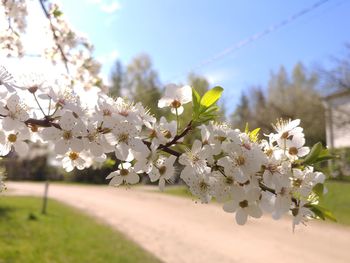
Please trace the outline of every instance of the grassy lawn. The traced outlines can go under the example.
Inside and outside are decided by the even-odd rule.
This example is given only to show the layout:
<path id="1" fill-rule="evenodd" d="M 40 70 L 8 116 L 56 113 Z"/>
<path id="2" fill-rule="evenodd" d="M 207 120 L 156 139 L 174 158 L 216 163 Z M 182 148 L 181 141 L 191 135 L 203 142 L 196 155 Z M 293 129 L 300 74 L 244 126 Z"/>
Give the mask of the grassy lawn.
<path id="1" fill-rule="evenodd" d="M 350 183 L 333 181 L 327 181 L 326 185 L 328 192 L 321 201 L 319 204 L 327 208 L 334 214 L 337 219 L 338 223 L 350 225 Z"/>
<path id="2" fill-rule="evenodd" d="M 164 189 L 163 193 L 168 194 L 174 195 L 176 196 L 192 198 L 197 198 L 193 196 L 189 190 L 186 186 L 182 185 L 183 186 L 179 185 L 176 186 L 168 186 Z M 159 192 L 161 192 L 158 189 L 156 190 Z"/>
<path id="3" fill-rule="evenodd" d="M 328 192 L 321 201 L 319 204 L 327 208 L 336 216 L 338 223 L 350 225 L 350 183 L 346 182 L 332 181 L 327 181 L 325 185 L 327 186 Z M 173 186 L 165 188 L 164 193 L 178 196 L 190 198 L 194 198 L 189 191 L 186 186 Z"/>
<path id="4" fill-rule="evenodd" d="M 42 215 L 39 213 L 41 205 L 41 199 L 32 197 L 0 197 L 0 263 L 14 263 L 18 262 L 23 263 L 62 263 L 85 263 L 144 262 L 160 262 L 155 257 L 143 250 L 134 243 L 121 234 L 85 215 L 73 209 L 53 200 L 49 200 L 48 207 L 48 215 Z"/>

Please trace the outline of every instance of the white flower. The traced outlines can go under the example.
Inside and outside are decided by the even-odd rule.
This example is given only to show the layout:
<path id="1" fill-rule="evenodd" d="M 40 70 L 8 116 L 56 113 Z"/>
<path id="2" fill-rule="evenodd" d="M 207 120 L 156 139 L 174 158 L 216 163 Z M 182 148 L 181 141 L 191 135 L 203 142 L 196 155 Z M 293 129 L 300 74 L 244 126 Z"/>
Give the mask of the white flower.
<path id="1" fill-rule="evenodd" d="M 264 184 L 267 186 L 272 188 L 278 185 L 278 181 L 281 176 L 282 178 L 282 175 L 280 167 L 280 161 L 275 159 L 273 155 L 272 157 L 268 159 L 268 161 L 266 165 L 264 165 L 263 180 Z"/>
<path id="2" fill-rule="evenodd" d="M 80 170 L 83 170 L 87 165 L 85 162 L 84 158 L 81 158 L 85 155 L 82 153 L 72 151 L 68 152 L 63 156 L 57 158 L 62 160 L 62 166 L 67 172 L 71 172 L 74 168 L 75 167 Z"/>
<path id="3" fill-rule="evenodd" d="M 200 174 L 190 174 L 182 175 L 182 177 L 181 177 L 184 181 L 189 187 L 189 189 L 192 194 L 200 199 L 202 203 L 208 203 L 211 199 L 213 194 L 214 188 L 215 180 L 211 175 L 210 173 L 204 173 Z"/>
<path id="4" fill-rule="evenodd" d="M 153 168 L 156 162 L 159 157 L 156 147 L 151 146 L 151 149 L 145 149 L 144 152 L 134 152 L 133 156 L 136 161 L 135 165 L 134 166 L 134 170 L 138 173 L 142 172 L 147 173 L 149 173 Z"/>
<path id="5" fill-rule="evenodd" d="M 223 145 L 223 149 L 228 155 L 218 160 L 218 164 L 224 167 L 225 174 L 230 175 L 234 175 L 235 180 L 236 180 L 240 183 L 244 183 L 247 181 L 260 170 L 262 165 L 266 162 L 266 156 L 259 147 L 255 144 L 250 144 L 248 145 L 244 144 L 240 145 L 234 142 L 228 142 Z"/>
<path id="6" fill-rule="evenodd" d="M 27 120 L 29 117 L 26 107 L 20 100 L 19 96 L 15 94 L 13 94 L 8 98 L 7 102 L 6 107 L 2 107 L 0 104 L 0 114 L 4 116 L 6 116 L 2 121 L 2 127 L 7 131 L 18 129 L 24 127 L 24 123 L 23 122 Z"/>
<path id="7" fill-rule="evenodd" d="M 149 124 L 154 123 L 156 122 L 156 118 L 151 114 L 149 110 L 146 110 L 140 102 L 135 104 L 135 109 L 137 110 L 137 114 L 138 116 L 145 125 Z"/>
<path id="8" fill-rule="evenodd" d="M 160 124 L 156 123 L 145 123 L 146 128 L 148 128 L 147 132 L 146 130 L 149 140 L 150 138 L 152 142 L 151 144 L 153 148 L 157 148 L 160 144 L 164 144 L 166 143 L 168 139 L 164 136 L 167 134 L 171 139 L 171 132 L 169 132 L 162 130 Z M 175 128 L 176 130 L 176 125 Z"/>
<path id="9" fill-rule="evenodd" d="M 14 132 L 5 133 L 2 131 L 0 131 L 0 156 L 4 156 L 8 154 L 11 150 L 12 146 L 16 152 L 20 157 L 24 157 L 28 154 L 29 148 L 28 144 L 24 141 L 29 139 L 30 135 L 28 129 L 21 129 L 20 131 Z"/>
<path id="10" fill-rule="evenodd" d="M 305 202 L 304 201 L 300 201 L 302 202 L 296 207 L 292 209 L 293 221 L 292 223 L 293 231 L 295 230 L 295 226 L 301 223 L 305 224 L 306 221 L 310 218 L 314 217 L 314 213 L 308 208 L 304 206 Z"/>
<path id="11" fill-rule="evenodd" d="M 220 172 L 216 171 L 213 172 L 213 177 L 215 178 L 214 193 L 215 198 L 220 202 L 224 202 L 230 199 L 232 199 L 232 196 L 233 190 L 235 186 L 235 182 L 234 175 L 232 174 L 224 174 Z"/>
<path id="12" fill-rule="evenodd" d="M 195 140 L 192 146 L 192 149 L 187 151 L 179 157 L 179 163 L 186 166 L 187 169 L 184 169 L 182 173 L 186 174 L 187 172 L 188 174 L 188 169 L 192 169 L 195 173 L 204 173 L 208 168 L 206 159 L 208 155 L 208 152 L 202 149 L 202 144 L 199 140 Z"/>
<path id="13" fill-rule="evenodd" d="M 150 170 L 149 175 L 151 182 L 155 182 L 155 181 L 159 180 L 159 187 L 161 191 L 163 191 L 165 186 L 165 182 L 169 181 L 174 175 L 175 170 L 174 163 L 176 159 L 176 157 L 175 156 L 171 156 L 167 158 L 161 157 L 157 160 L 155 165 L 153 166 L 151 172 Z"/>
<path id="14" fill-rule="evenodd" d="M 160 119 L 159 123 L 145 123 L 145 126 L 149 129 L 148 133 L 148 137 L 152 140 L 152 147 L 157 147 L 161 144 L 166 144 L 166 143 L 171 141 L 176 136 L 177 130 L 177 126 L 176 121 L 167 122 L 166 118 L 163 115 Z M 179 143 L 182 140 L 178 140 Z"/>
<path id="15" fill-rule="evenodd" d="M 293 169 L 293 179 L 294 192 L 295 192 L 301 195 L 302 197 L 307 198 L 310 194 L 314 186 L 319 183 L 323 184 L 325 179 L 325 175 L 323 173 L 319 172 L 314 172 L 312 167 L 307 167 L 303 170 L 297 169 Z"/>
<path id="16" fill-rule="evenodd" d="M 123 98 L 119 97 L 116 100 L 114 105 L 119 121 L 128 121 L 129 123 L 133 123 L 139 126 L 141 126 L 141 119 L 139 115 L 138 114 L 138 109 L 139 108 L 135 107 L 134 103 L 126 101 Z"/>
<path id="17" fill-rule="evenodd" d="M 205 148 L 208 153 L 207 160 L 212 165 L 215 161 L 213 156 L 216 155 L 220 154 L 221 150 L 221 143 L 222 141 L 216 139 L 214 135 L 214 130 L 212 125 L 205 125 L 203 124 L 199 127 L 201 131 L 201 136 L 203 147 L 204 148 Z"/>
<path id="18" fill-rule="evenodd" d="M 109 145 L 105 138 L 93 123 L 89 123 L 86 131 L 83 131 L 83 141 L 85 149 L 90 151 L 92 155 L 96 157 L 100 157 L 104 155 L 105 152 L 112 152 L 115 148 L 110 145 Z"/>
<path id="19" fill-rule="evenodd" d="M 224 211 L 229 212 L 227 213 L 232 213 L 236 212 L 236 222 L 240 225 L 244 225 L 246 222 L 249 215 L 255 218 L 259 218 L 262 216 L 262 212 L 258 204 L 258 202 L 260 195 L 260 189 L 256 188 L 251 188 L 246 190 L 245 188 L 241 187 L 235 187 L 233 191 L 233 199 L 225 203 L 223 207 Z"/>
<path id="20" fill-rule="evenodd" d="M 177 125 L 176 121 L 174 121 L 168 122 L 165 117 L 162 116 L 160 119 L 159 125 L 161 132 L 162 132 L 166 142 L 170 141 L 176 136 L 177 130 Z"/>
<path id="21" fill-rule="evenodd" d="M 53 87 L 49 90 L 48 94 L 41 94 L 37 97 L 48 100 L 50 99 L 55 103 L 56 103 L 55 107 L 67 109 L 81 116 L 83 115 L 83 111 L 80 104 L 79 98 L 74 91 L 70 87 L 68 83 L 64 83 L 60 84 L 60 83 Z M 64 87 L 66 88 L 62 88 L 62 86 Z"/>
<path id="22" fill-rule="evenodd" d="M 300 133 L 302 133 L 303 129 L 300 127 L 298 127 L 300 123 L 300 119 L 297 119 L 292 121 L 290 120 L 286 121 L 281 119 L 281 120 L 278 121 L 274 127 L 277 133 L 276 135 L 275 133 L 275 139 L 278 143 L 281 140 L 290 139 L 291 136 L 297 135 Z"/>
<path id="23" fill-rule="evenodd" d="M 309 147 L 302 147 L 305 142 L 303 130 L 300 126 L 299 128 L 300 120 L 298 119 L 291 121 L 292 120 L 287 121 L 279 120 L 274 127 L 278 134 L 269 135 L 272 142 L 276 141 L 278 145 L 283 151 L 284 153 L 288 154 L 294 158 L 300 156 L 298 157 L 305 156 L 309 151 Z"/>
<path id="24" fill-rule="evenodd" d="M 307 155 L 310 151 L 309 147 L 306 147 L 304 146 L 305 142 L 305 138 L 300 136 L 293 136 L 293 138 L 289 140 L 286 140 L 286 144 L 287 156 L 289 156 L 292 160 L 299 158 L 297 157 L 302 157 Z"/>
<path id="25" fill-rule="evenodd" d="M 42 133 L 45 140 L 54 141 L 55 145 L 54 149 L 56 154 L 63 154 L 67 153 L 69 149 L 76 152 L 81 152 L 84 148 L 84 144 L 82 140 L 77 137 L 82 135 L 83 128 L 82 126 L 83 124 L 76 119 L 71 112 L 67 112 L 61 117 L 59 122 L 61 129 L 55 128 L 56 127 L 51 127 L 44 129 Z"/>
<path id="26" fill-rule="evenodd" d="M 19 87 L 16 85 L 12 75 L 8 72 L 4 66 L 0 66 L 0 86 L 2 85 L 6 87 L 9 92 L 14 92 L 16 87 L 17 88 Z"/>
<path id="27" fill-rule="evenodd" d="M 146 146 L 139 137 L 140 133 L 138 129 L 136 128 L 134 124 L 127 122 L 123 122 L 118 125 L 114 127 L 111 134 L 106 134 L 106 138 L 109 143 L 116 146 L 115 154 L 117 158 L 123 161 L 131 161 L 133 158 L 132 150 L 133 151 L 139 152 L 147 154 L 148 150 Z"/>
<path id="28" fill-rule="evenodd" d="M 98 122 L 103 122 L 104 126 L 105 127 L 110 128 L 114 127 L 115 123 L 115 118 L 113 117 L 116 113 L 115 107 L 113 107 L 114 103 L 115 103 L 113 99 L 104 94 L 99 94 L 97 105 L 95 108 L 95 117 Z"/>
<path id="29" fill-rule="evenodd" d="M 112 179 L 109 183 L 109 185 L 114 186 L 118 186 L 122 184 L 122 183 L 129 184 L 135 184 L 139 182 L 139 176 L 134 170 L 130 163 L 126 162 L 119 165 L 119 170 L 113 172 L 109 174 L 106 178 L 107 179 Z"/>
<path id="30" fill-rule="evenodd" d="M 159 108 L 170 107 L 173 114 L 178 114 L 178 115 L 182 114 L 184 109 L 182 105 L 183 105 L 192 101 L 192 90 L 190 86 L 185 86 L 181 87 L 174 84 L 170 84 L 166 86 L 166 87 L 164 96 L 159 100 L 158 105 Z"/>
<path id="31" fill-rule="evenodd" d="M 288 212 L 292 204 L 292 187 L 290 178 L 291 176 L 291 172 L 289 168 L 289 170 L 285 169 L 285 170 L 281 172 L 281 176 L 277 177 L 275 181 L 275 188 L 276 195 L 274 207 L 272 214 L 272 217 L 276 220 L 281 218 L 284 214 Z"/>

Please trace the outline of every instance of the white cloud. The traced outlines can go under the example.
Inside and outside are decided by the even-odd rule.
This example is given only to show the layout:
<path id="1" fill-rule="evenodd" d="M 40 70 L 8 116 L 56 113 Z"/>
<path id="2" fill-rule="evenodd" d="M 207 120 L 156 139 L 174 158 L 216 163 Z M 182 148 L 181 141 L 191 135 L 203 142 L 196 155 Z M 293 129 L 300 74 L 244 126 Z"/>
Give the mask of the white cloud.
<path id="1" fill-rule="evenodd" d="M 112 50 L 112 51 L 106 54 L 98 56 L 97 59 L 101 64 L 108 64 L 114 62 L 119 56 L 119 52 L 116 50 Z"/>
<path id="2" fill-rule="evenodd" d="M 102 12 L 106 13 L 111 14 L 117 11 L 118 10 L 120 10 L 121 6 L 118 2 L 114 1 L 116 2 L 109 3 L 111 4 L 107 4 L 105 3 L 101 4 L 100 8 Z"/>
<path id="3" fill-rule="evenodd" d="M 101 3 L 101 0 L 87 0 L 88 3 L 93 4 L 97 4 Z"/>
<path id="4" fill-rule="evenodd" d="M 86 1 L 90 4 L 94 4 L 98 5 L 101 11 L 105 13 L 110 14 L 114 13 L 122 8 L 119 2 L 117 1 L 108 2 L 101 0 L 88 0 Z"/>
<path id="5" fill-rule="evenodd" d="M 210 84 L 219 84 L 228 80 L 233 79 L 236 75 L 237 77 L 237 70 L 230 68 L 222 68 L 224 69 L 220 69 L 207 72 L 203 74 L 205 78 L 209 81 Z"/>

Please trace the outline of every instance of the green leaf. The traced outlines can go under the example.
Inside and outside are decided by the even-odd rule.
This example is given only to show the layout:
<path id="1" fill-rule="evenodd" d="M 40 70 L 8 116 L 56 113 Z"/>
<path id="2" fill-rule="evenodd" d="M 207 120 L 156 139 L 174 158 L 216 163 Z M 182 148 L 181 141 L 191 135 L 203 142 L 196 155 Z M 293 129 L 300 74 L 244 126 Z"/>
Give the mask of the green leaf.
<path id="1" fill-rule="evenodd" d="M 335 157 L 330 154 L 328 149 L 327 148 L 323 148 L 322 144 L 319 142 L 312 147 L 312 148 L 310 152 L 302 162 L 303 164 L 310 165 L 318 163 L 323 161 L 328 160 L 335 158 Z"/>
<path id="2" fill-rule="evenodd" d="M 249 132 L 249 137 L 252 142 L 257 142 L 258 140 L 260 128 L 257 128 L 253 130 L 254 131 Z"/>
<path id="3" fill-rule="evenodd" d="M 245 133 L 248 134 L 249 134 L 249 126 L 248 121 L 245 126 Z"/>
<path id="4" fill-rule="evenodd" d="M 219 98 L 221 97 L 223 90 L 223 88 L 219 86 L 217 86 L 213 88 L 205 93 L 200 101 L 200 105 L 206 108 L 210 107 L 211 106 L 216 103 Z"/>
<path id="5" fill-rule="evenodd" d="M 334 155 L 330 154 L 329 149 L 323 148 L 318 157 L 315 161 L 315 163 L 316 163 L 332 159 L 336 158 L 336 156 L 332 156 Z"/>
<path id="6" fill-rule="evenodd" d="M 59 9 L 55 9 L 53 12 L 54 17 L 56 17 L 56 18 L 62 15 L 63 14 Z"/>
<path id="7" fill-rule="evenodd" d="M 332 212 L 325 208 L 321 206 L 314 204 L 309 204 L 307 205 L 304 206 L 310 208 L 310 209 L 315 215 L 323 220 L 327 219 L 326 218 L 332 221 L 337 222 L 336 218 L 335 217 L 332 213 Z"/>
<path id="8" fill-rule="evenodd" d="M 307 164 L 312 164 L 317 158 L 322 150 L 322 144 L 323 143 L 319 142 L 315 144 L 312 148 L 310 152 L 306 157 L 304 160 L 304 163 Z"/>
<path id="9" fill-rule="evenodd" d="M 193 88 L 192 89 L 192 93 L 193 109 L 193 119 L 196 120 L 198 119 L 199 112 L 200 108 L 200 98 L 201 100 L 200 96 L 197 91 Z"/>
<path id="10" fill-rule="evenodd" d="M 215 112 L 219 110 L 219 107 L 217 105 L 213 105 L 211 106 L 204 111 L 203 114 L 206 114 Z"/>
<path id="11" fill-rule="evenodd" d="M 312 188 L 314 189 L 312 189 L 315 194 L 320 197 L 323 196 L 324 189 L 324 185 L 320 183 L 318 183 Z"/>
<path id="12" fill-rule="evenodd" d="M 325 216 L 324 215 L 319 209 L 313 207 L 309 209 L 315 214 L 315 216 L 323 220 L 325 220 Z"/>

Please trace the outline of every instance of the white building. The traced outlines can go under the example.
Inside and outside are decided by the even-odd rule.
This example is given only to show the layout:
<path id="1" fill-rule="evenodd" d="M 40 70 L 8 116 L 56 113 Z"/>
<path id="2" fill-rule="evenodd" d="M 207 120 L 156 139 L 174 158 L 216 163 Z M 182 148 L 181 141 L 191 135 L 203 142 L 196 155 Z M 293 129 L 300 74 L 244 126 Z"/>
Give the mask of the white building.
<path id="1" fill-rule="evenodd" d="M 327 146 L 330 148 L 339 148 L 350 147 L 350 90 L 346 90 L 348 91 L 343 91 L 332 94 L 324 98 L 325 107 L 326 111 L 326 134 Z"/>

